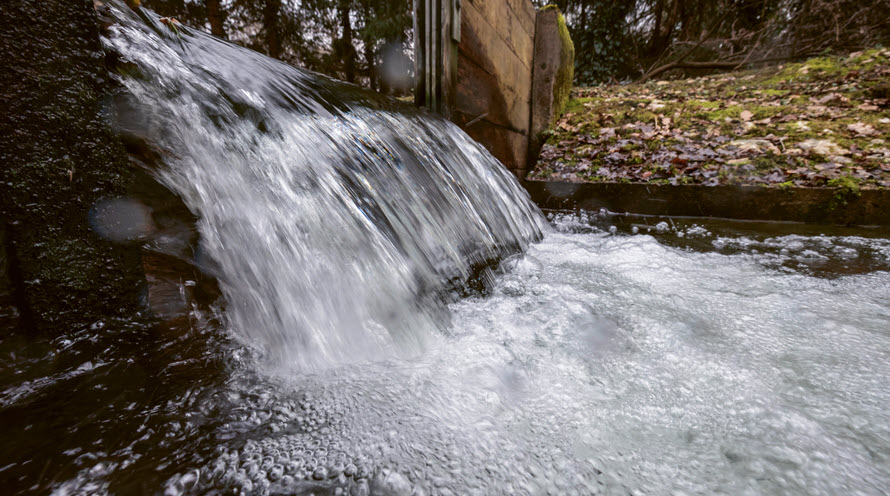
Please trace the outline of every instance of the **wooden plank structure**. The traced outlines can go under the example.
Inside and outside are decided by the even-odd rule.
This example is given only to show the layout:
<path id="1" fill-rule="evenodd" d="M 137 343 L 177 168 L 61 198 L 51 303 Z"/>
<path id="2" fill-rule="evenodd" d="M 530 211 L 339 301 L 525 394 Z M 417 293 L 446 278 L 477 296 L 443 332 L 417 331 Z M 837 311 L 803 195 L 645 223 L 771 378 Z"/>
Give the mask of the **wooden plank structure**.
<path id="1" fill-rule="evenodd" d="M 489 149 L 493 155 L 518 176 L 523 177 L 528 169 L 529 131 L 531 123 L 531 101 L 536 12 L 530 0 L 414 0 L 415 66 L 415 99 L 417 104 L 444 115 Z"/>
<path id="2" fill-rule="evenodd" d="M 454 90 L 456 86 L 457 64 L 457 45 L 460 41 L 461 0 L 414 0 L 415 83 L 415 100 L 417 104 L 448 116 L 454 103 Z"/>

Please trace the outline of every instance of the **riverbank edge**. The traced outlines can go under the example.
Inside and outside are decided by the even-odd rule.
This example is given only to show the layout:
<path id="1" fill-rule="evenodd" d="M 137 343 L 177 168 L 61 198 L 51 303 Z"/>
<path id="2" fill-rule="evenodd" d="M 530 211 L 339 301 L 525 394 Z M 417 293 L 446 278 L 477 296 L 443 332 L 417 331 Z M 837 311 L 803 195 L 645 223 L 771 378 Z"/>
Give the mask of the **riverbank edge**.
<path id="1" fill-rule="evenodd" d="M 544 209 L 597 211 L 603 208 L 611 212 L 680 217 L 703 217 L 758 221 L 775 221 L 856 226 L 890 226 L 890 189 L 865 189 L 857 190 L 824 187 L 804 188 L 777 188 L 743 185 L 706 186 L 702 185 L 661 185 L 634 183 L 585 183 L 527 180 L 521 182 L 535 204 Z"/>

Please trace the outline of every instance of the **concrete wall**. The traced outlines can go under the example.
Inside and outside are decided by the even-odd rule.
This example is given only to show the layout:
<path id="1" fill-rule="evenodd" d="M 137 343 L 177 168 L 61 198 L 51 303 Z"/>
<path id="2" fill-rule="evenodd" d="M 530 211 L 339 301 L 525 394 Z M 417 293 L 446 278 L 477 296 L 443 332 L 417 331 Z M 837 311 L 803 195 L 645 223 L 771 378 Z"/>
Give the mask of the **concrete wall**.
<path id="1" fill-rule="evenodd" d="M 522 177 L 528 169 L 527 157 L 531 108 L 532 73 L 535 37 L 535 10 L 530 0 L 464 0 L 462 4 L 461 27 L 461 38 L 458 44 L 457 69 L 457 84 L 454 103 L 450 117 L 472 137 L 485 145 L 507 167 Z"/>
<path id="2" fill-rule="evenodd" d="M 567 84 L 570 89 L 573 51 L 566 30 L 564 40 L 559 35 L 558 23 L 562 18 L 553 6 L 537 12 L 530 0 L 415 0 L 416 103 L 448 117 L 484 146 L 518 177 L 523 178 L 532 165 L 530 158 L 535 156 L 537 147 L 534 138 L 542 129 L 533 130 L 534 122 L 548 124 L 561 109 L 560 98 L 533 98 L 533 87 L 537 87 L 542 95 Z M 546 36 L 541 37 L 537 31 L 543 31 Z"/>

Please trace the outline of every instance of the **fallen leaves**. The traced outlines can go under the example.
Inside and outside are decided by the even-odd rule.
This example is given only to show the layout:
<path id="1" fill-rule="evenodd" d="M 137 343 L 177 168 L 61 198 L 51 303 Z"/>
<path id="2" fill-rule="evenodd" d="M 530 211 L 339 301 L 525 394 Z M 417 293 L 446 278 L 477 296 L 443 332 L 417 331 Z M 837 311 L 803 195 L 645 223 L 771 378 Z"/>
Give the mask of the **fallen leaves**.
<path id="1" fill-rule="evenodd" d="M 778 148 L 769 141 L 764 139 L 745 139 L 741 140 L 731 141 L 730 146 L 736 146 L 742 153 L 752 155 L 759 155 L 767 153 L 779 154 L 780 152 Z"/>
<path id="2" fill-rule="evenodd" d="M 815 99 L 816 102 L 823 105 L 827 104 L 831 104 L 836 105 L 846 103 L 850 101 L 850 99 L 839 93 L 832 92 L 824 95 Z"/>
<path id="3" fill-rule="evenodd" d="M 845 149 L 832 141 L 825 139 L 809 139 L 795 145 L 799 149 L 819 156 L 840 155 L 846 155 L 850 153 L 850 150 Z"/>
<path id="4" fill-rule="evenodd" d="M 879 133 L 877 131 L 872 125 L 859 122 L 858 123 L 854 123 L 847 126 L 848 130 L 853 132 L 860 136 L 873 136 Z"/>
<path id="5" fill-rule="evenodd" d="M 796 67 L 789 67 L 781 78 L 769 74 L 785 70 L 781 67 L 762 72 L 726 74 L 686 80 L 652 82 L 642 86 L 616 86 L 576 89 L 573 109 L 558 121 L 530 177 L 566 181 L 631 181 L 671 184 L 776 184 L 817 187 L 836 177 L 848 176 L 864 181 L 863 187 L 890 185 L 890 100 L 874 89 L 890 77 L 890 51 L 875 51 L 877 63 L 865 69 L 856 67 L 831 77 L 811 68 L 798 77 Z"/>

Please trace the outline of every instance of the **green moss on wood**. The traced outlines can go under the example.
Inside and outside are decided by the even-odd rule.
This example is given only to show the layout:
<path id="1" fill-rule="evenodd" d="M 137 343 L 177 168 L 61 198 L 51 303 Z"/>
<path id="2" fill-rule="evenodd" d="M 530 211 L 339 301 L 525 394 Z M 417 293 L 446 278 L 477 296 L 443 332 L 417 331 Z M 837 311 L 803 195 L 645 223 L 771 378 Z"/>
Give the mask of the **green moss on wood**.
<path id="1" fill-rule="evenodd" d="M 560 40 L 563 47 L 561 54 L 560 65 L 556 75 L 556 79 L 553 88 L 554 115 L 552 122 L 554 122 L 562 113 L 570 97 L 573 85 L 574 73 L 574 46 L 563 15 L 557 10 L 557 21 Z M 556 8 L 556 6 L 551 5 L 544 8 Z"/>

